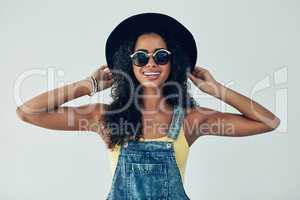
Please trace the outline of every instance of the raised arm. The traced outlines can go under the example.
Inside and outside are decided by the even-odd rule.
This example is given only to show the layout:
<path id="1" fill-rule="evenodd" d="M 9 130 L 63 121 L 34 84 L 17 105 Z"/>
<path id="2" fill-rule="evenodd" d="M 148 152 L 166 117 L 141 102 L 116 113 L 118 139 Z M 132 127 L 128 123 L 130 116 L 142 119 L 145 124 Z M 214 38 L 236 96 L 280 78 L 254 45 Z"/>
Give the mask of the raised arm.
<path id="1" fill-rule="evenodd" d="M 194 109 L 190 110 L 188 117 L 188 124 L 191 128 L 190 135 L 191 142 L 195 141 L 200 135 L 213 135 L 237 137 L 254 135 L 271 131 L 277 128 L 280 123 L 280 119 L 267 109 L 253 100 L 229 88 L 228 88 L 214 80 L 209 71 L 201 67 L 197 67 L 193 74 L 188 75 L 198 88 L 207 93 L 219 99 L 232 106 L 241 112 L 241 114 L 222 112 L 204 107 L 197 107 Z"/>
<path id="2" fill-rule="evenodd" d="M 100 103 L 78 106 L 79 107 L 62 106 L 62 104 L 90 93 L 92 89 L 92 85 L 90 81 L 85 79 L 79 81 L 56 88 L 38 95 L 27 101 L 21 106 L 17 107 L 16 112 L 20 119 L 25 122 L 38 126 L 50 129 L 59 130 L 86 130 L 98 132 L 98 128 L 93 125 L 101 119 L 101 117 L 105 111 L 105 104 L 100 104 Z M 112 82 L 111 74 L 106 66 L 102 66 L 94 73 L 102 87 L 98 89 L 98 91 L 103 90 L 111 86 Z"/>

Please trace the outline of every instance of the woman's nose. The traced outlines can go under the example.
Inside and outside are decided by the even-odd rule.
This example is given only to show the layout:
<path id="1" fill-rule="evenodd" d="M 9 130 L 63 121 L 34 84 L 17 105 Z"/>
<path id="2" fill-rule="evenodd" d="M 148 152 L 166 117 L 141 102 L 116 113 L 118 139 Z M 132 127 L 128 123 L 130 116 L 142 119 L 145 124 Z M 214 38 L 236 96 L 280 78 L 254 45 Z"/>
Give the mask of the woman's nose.
<path id="1" fill-rule="evenodd" d="M 156 64 L 152 56 L 150 56 L 148 62 L 146 66 L 148 67 L 155 66 L 156 66 Z"/>

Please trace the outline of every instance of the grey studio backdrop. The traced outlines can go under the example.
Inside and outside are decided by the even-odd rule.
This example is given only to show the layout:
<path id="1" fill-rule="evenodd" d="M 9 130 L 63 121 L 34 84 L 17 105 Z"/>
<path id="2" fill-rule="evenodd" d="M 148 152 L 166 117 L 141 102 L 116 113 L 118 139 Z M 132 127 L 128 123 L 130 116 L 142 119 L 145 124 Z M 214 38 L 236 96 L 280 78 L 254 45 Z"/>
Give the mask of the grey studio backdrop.
<path id="1" fill-rule="evenodd" d="M 204 137 L 196 141 L 191 149 L 186 171 L 185 186 L 187 194 L 193 199 L 218 200 L 300 200 L 299 183 L 299 132 L 297 127 L 299 94 L 296 87 L 299 73 L 299 61 L 296 55 L 299 51 L 299 0 L 274 0 L 184 1 L 74 1 L 66 0 L 32 1 L 0 0 L 0 52 L 1 86 L 0 187 L 0 200 L 69 200 L 97 200 L 104 199 L 108 193 L 111 182 L 110 160 L 102 140 L 94 133 L 50 130 L 24 123 L 18 119 L 15 112 L 16 106 L 42 92 L 84 78 L 101 64 L 105 63 L 104 52 L 105 41 L 111 30 L 124 18 L 137 13 L 150 11 L 166 13 L 176 18 L 188 27 L 196 38 L 199 54 L 198 63 L 209 70 L 216 79 L 231 88 L 255 100 L 265 106 L 281 118 L 281 124 L 277 130 L 262 135 L 240 138 L 212 137 Z M 228 112 L 239 112 L 220 101 L 201 92 L 192 85 L 191 89 L 193 95 L 201 105 Z M 109 88 L 98 97 L 82 97 L 66 104 L 75 106 L 95 102 L 111 102 Z"/>

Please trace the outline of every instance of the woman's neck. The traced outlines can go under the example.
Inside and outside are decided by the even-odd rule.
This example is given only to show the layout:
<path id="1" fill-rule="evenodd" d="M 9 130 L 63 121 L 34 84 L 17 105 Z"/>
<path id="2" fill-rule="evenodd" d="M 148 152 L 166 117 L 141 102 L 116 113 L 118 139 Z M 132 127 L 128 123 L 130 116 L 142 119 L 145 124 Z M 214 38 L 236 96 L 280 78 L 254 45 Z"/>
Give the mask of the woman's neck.
<path id="1" fill-rule="evenodd" d="M 164 97 L 163 94 L 162 89 L 158 88 L 154 88 L 146 87 L 144 89 L 143 87 L 143 92 L 142 96 L 143 100 L 143 110 L 146 111 L 158 111 L 162 109 L 161 107 L 165 107 L 166 102 L 162 102 L 164 101 Z"/>

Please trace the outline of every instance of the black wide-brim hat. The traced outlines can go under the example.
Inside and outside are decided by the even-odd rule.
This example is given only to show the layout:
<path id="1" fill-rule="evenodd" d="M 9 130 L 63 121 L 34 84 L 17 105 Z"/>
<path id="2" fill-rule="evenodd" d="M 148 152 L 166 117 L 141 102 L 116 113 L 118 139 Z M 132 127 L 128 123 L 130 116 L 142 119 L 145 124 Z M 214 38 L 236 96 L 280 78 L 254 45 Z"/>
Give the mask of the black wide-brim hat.
<path id="1" fill-rule="evenodd" d="M 127 18 L 117 25 L 110 34 L 106 42 L 105 50 L 105 54 L 108 67 L 111 69 L 113 68 L 113 56 L 120 46 L 122 42 L 131 38 L 139 35 L 145 32 L 152 32 L 163 33 L 166 35 L 170 34 L 174 40 L 180 44 L 183 48 L 184 52 L 189 56 L 191 64 L 190 68 L 192 72 L 196 64 L 197 56 L 197 49 L 195 40 L 192 34 L 185 26 L 175 19 L 167 15 L 159 13 L 141 13 Z"/>

